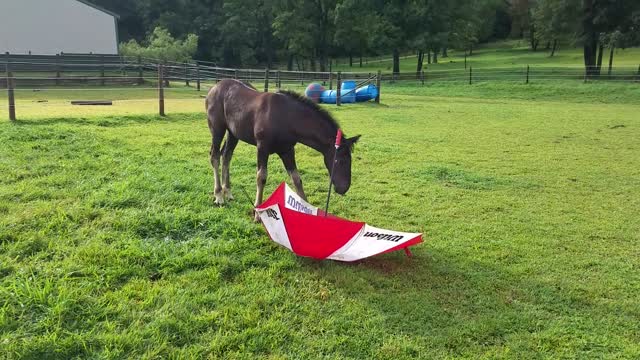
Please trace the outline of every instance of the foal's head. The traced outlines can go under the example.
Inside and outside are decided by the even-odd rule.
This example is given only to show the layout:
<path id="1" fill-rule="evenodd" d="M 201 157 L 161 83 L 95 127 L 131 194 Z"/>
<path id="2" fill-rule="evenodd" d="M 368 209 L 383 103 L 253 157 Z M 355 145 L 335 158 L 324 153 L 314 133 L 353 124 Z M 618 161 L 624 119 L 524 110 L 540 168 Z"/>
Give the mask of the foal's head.
<path id="1" fill-rule="evenodd" d="M 333 168 L 333 182 L 335 190 L 338 194 L 343 195 L 349 190 L 351 182 L 351 156 L 355 144 L 359 140 L 360 135 L 350 138 L 342 138 L 341 146 L 337 150 L 337 152 L 333 151 L 327 152 L 324 156 L 324 162 L 330 173 Z M 334 155 L 335 153 L 335 166 L 333 165 Z"/>

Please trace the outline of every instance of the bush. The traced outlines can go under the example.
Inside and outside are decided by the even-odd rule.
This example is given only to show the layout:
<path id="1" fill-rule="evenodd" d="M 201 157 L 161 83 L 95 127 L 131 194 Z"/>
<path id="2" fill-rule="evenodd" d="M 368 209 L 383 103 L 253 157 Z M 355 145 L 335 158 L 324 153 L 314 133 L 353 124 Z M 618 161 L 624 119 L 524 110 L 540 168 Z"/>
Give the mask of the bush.
<path id="1" fill-rule="evenodd" d="M 120 44 L 120 53 L 125 56 L 131 56 L 135 57 L 139 56 L 156 59 L 164 61 L 176 61 L 181 62 L 191 60 L 197 50 L 198 36 L 194 34 L 189 34 L 185 40 L 178 40 L 173 37 L 168 30 L 161 27 L 156 27 L 152 33 L 148 37 L 146 42 L 148 46 L 143 46 L 133 39 L 128 42 Z"/>

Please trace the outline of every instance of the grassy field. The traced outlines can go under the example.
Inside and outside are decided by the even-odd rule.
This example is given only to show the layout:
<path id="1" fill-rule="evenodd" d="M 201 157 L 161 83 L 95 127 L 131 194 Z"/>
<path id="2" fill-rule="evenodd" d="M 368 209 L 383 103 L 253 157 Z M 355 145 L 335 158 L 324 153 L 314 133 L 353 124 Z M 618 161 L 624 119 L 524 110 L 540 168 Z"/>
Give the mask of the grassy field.
<path id="1" fill-rule="evenodd" d="M 468 65 L 472 66 L 477 69 L 488 68 L 525 68 L 528 64 L 534 69 L 552 67 L 584 67 L 582 48 L 561 44 L 554 57 L 550 57 L 550 51 L 542 48 L 535 52 L 531 51 L 527 42 L 522 40 L 511 40 L 501 42 L 481 45 L 474 51 L 473 55 L 467 58 Z M 450 50 L 447 58 L 439 57 L 439 62 L 435 64 L 428 64 L 425 56 L 424 64 L 430 70 L 455 70 L 464 69 L 464 51 Z M 615 49 L 613 67 L 637 69 L 640 64 L 640 48 Z M 373 71 L 377 70 L 392 71 L 392 63 L 389 55 L 388 60 L 365 63 L 359 68 L 359 59 L 354 59 L 354 66 L 349 68 L 347 60 L 342 59 L 336 69 L 344 71 Z M 415 72 L 416 68 L 417 56 L 400 61 L 401 71 Z M 608 67 L 608 49 L 603 59 L 603 67 Z"/>
<path id="2" fill-rule="evenodd" d="M 332 209 L 336 214 L 392 229 L 425 232 L 425 242 L 414 249 L 414 259 L 395 252 L 350 265 L 299 258 L 270 241 L 263 229 L 251 221 L 250 206 L 239 187 L 253 193 L 255 181 L 255 148 L 241 143 L 231 167 L 236 200 L 223 208 L 212 205 L 212 179 L 208 160 L 209 136 L 200 95 L 176 89 L 167 102 L 168 118 L 155 117 L 155 102 L 142 92 L 121 90 L 123 102 L 104 108 L 74 108 L 61 102 L 73 95 L 88 96 L 88 90 L 63 95 L 21 94 L 18 123 L 6 122 L 6 107 L 0 112 L 0 358 L 305 358 L 640 358 L 640 275 L 639 270 L 640 232 L 640 146 L 640 88 L 634 84 L 583 84 L 575 82 L 545 86 L 505 84 L 398 86 L 385 88 L 383 103 L 329 107 L 348 135 L 363 134 L 354 156 L 353 185 L 347 196 L 333 198 Z M 328 180 L 319 155 L 301 145 L 298 162 L 311 203 L 322 205 Z M 287 179 L 281 164 L 272 157 L 267 192 Z M 40 97 L 51 103 L 32 103 Z"/>

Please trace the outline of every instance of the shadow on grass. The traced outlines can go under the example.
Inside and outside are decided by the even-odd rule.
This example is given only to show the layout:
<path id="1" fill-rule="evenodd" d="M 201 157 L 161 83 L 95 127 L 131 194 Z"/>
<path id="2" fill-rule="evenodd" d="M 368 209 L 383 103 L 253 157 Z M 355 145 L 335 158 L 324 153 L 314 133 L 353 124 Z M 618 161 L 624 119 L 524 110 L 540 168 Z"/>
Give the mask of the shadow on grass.
<path id="1" fill-rule="evenodd" d="M 427 242 L 417 246 L 416 256 L 408 259 L 401 251 L 350 264 L 305 261 L 309 271 L 332 284 L 336 292 L 348 299 L 358 302 L 378 315 L 388 333 L 409 336 L 411 341 L 402 345 L 409 355 L 426 347 L 448 349 L 458 355 L 469 352 L 487 351 L 488 347 L 500 348 L 507 345 L 514 338 L 525 338 L 546 339 L 553 343 L 553 322 L 569 321 L 572 316 L 594 317 L 612 310 L 589 301 L 580 294 L 552 283 L 546 283 L 509 272 L 509 264 L 490 264 L 452 250 L 433 249 Z M 511 344 L 523 351 L 538 351 L 523 344 Z"/>
<path id="2" fill-rule="evenodd" d="M 13 123 L 17 126 L 36 126 L 71 125 L 94 126 L 103 127 L 119 127 L 134 124 L 157 123 L 170 123 L 180 121 L 189 121 L 202 120 L 206 119 L 206 114 L 202 113 L 203 114 L 195 113 L 173 114 L 162 117 L 158 115 L 137 115 L 115 116 L 86 117 L 74 118 L 66 118 L 58 117 L 54 118 L 32 119 L 18 120 Z"/>

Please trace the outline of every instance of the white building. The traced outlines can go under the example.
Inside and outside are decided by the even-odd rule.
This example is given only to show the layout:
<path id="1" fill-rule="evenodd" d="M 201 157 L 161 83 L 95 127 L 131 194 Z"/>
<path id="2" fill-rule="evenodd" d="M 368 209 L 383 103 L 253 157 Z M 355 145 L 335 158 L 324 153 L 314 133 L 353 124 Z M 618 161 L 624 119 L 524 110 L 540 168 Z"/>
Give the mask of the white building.
<path id="1" fill-rule="evenodd" d="M 15 54 L 54 55 L 60 53 L 93 54 L 118 54 L 118 36 L 117 27 L 118 15 L 96 6 L 84 0 L 0 0 L 0 54 L 7 52 Z"/>

